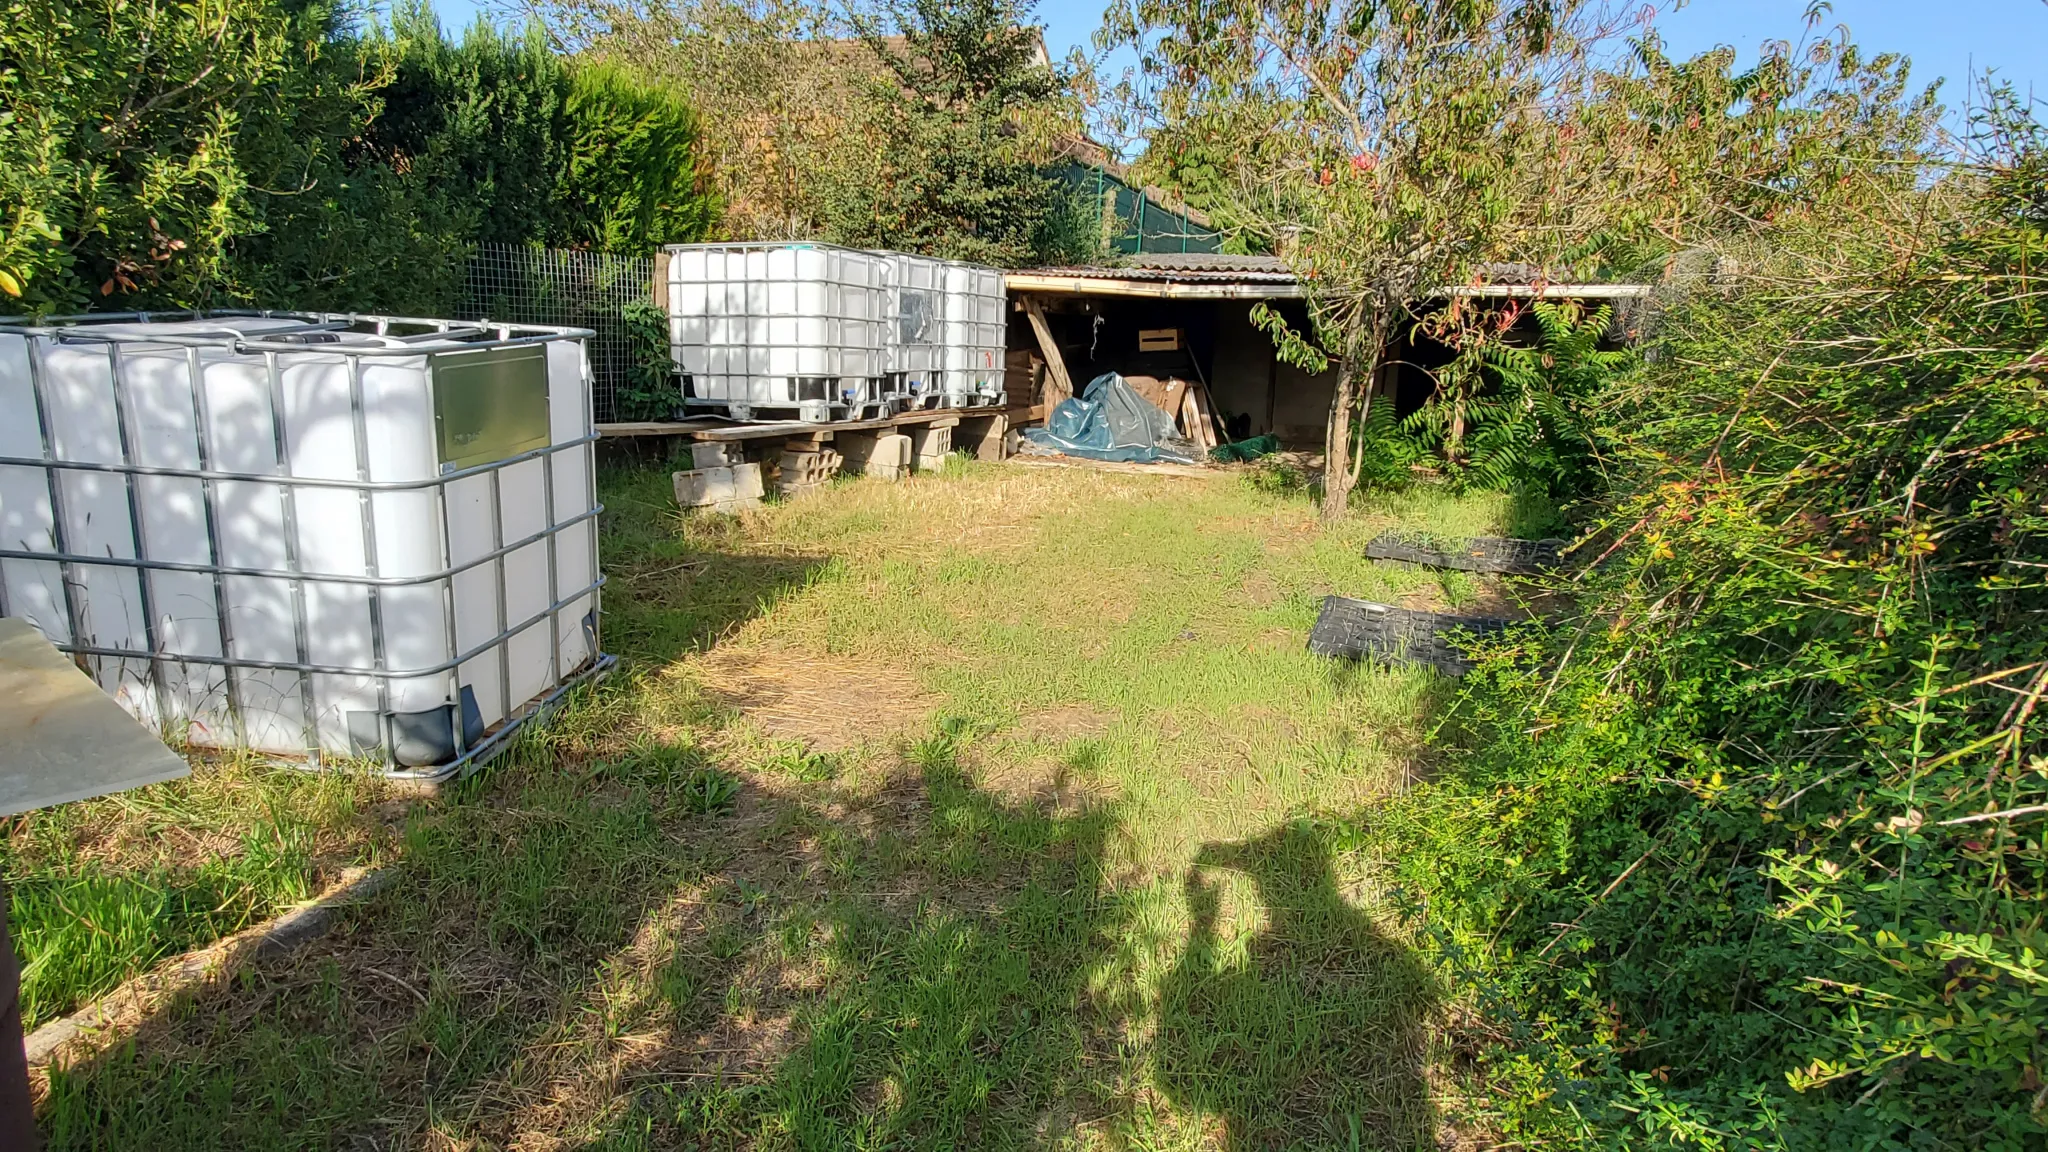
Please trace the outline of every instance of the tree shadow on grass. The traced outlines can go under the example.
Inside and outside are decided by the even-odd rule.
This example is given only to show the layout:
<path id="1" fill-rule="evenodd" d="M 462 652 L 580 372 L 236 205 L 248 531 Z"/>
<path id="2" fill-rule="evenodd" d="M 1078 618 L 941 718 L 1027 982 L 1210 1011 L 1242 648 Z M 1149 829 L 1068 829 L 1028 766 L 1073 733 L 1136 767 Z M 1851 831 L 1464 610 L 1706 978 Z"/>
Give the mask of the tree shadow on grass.
<path id="1" fill-rule="evenodd" d="M 942 726 L 881 777 L 860 776 L 817 756 L 751 773 L 732 811 L 693 814 L 681 785 L 708 768 L 707 754 L 674 745 L 614 762 L 518 766 L 408 831 L 400 881 L 317 946 L 224 983 L 147 1026 L 135 1045 L 55 1075 L 45 1116 L 52 1147 L 281 1148 L 549 1147 L 626 1152 L 666 1148 L 1059 1147 L 1122 1139 L 1149 1083 L 1183 1114 L 1220 1124 L 1228 1149 L 1427 1145 L 1435 1125 L 1424 1087 L 1421 1025 L 1435 992 L 1418 966 L 1340 893 L 1324 835 L 1303 825 L 1205 849 L 1185 880 L 1195 922 L 1150 1011 L 1127 953 L 1158 906 L 1156 889 L 1118 890 L 1103 875 L 1120 808 L 1076 791 L 1063 775 L 999 792 L 962 768 L 963 734 Z M 1268 920 L 1247 942 L 1227 934 L 1227 876 L 1247 877 Z"/>
<path id="2" fill-rule="evenodd" d="M 748 544 L 743 523 L 728 515 L 680 511 L 673 501 L 670 473 L 664 469 L 606 469 L 599 474 L 599 499 L 607 507 L 601 522 L 600 548 L 608 583 L 604 592 L 605 647 L 631 660 L 661 663 L 673 660 L 690 651 L 710 648 L 741 623 L 769 612 L 784 599 L 818 579 L 832 561 L 829 553 L 764 551 Z"/>
<path id="3" fill-rule="evenodd" d="M 1250 840 L 1205 845 L 1184 880 L 1193 923 L 1184 951 L 1159 988 L 1156 1084 L 1171 1101 L 1221 1119 L 1226 1148 L 1434 1148 L 1438 1126 L 1426 1075 L 1426 1022 L 1440 995 L 1426 966 L 1339 892 L 1327 833 L 1306 822 L 1294 822 Z M 1249 938 L 1227 934 L 1225 926 L 1226 873 L 1248 879 L 1265 920 Z"/>

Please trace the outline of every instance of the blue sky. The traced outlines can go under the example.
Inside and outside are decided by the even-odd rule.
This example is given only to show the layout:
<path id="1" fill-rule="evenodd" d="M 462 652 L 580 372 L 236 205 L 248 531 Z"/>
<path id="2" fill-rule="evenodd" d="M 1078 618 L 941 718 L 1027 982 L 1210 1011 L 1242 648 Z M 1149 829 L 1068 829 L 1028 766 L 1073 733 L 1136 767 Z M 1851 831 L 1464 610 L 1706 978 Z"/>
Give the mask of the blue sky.
<path id="1" fill-rule="evenodd" d="M 1967 76 L 1992 66 L 2019 88 L 2048 100 L 2048 4 L 2041 0 L 1836 0 L 1823 25 L 1847 24 L 1853 39 L 1868 51 L 1899 51 L 1912 57 L 1916 81 L 1947 77 L 1942 93 L 1951 108 L 1965 100 Z M 1798 39 L 1806 0 L 1693 0 L 1686 7 L 1663 15 L 1659 22 L 1674 55 L 1688 55 L 1723 44 L 1738 48 L 1745 60 L 1754 60 L 1759 44 L 1774 39 Z M 1073 46 L 1087 47 L 1100 19 L 1102 0 L 1039 0 L 1038 19 L 1047 27 L 1048 46 L 1057 58 Z M 434 0 L 444 24 L 454 30 L 470 23 L 479 7 L 478 0 Z"/>

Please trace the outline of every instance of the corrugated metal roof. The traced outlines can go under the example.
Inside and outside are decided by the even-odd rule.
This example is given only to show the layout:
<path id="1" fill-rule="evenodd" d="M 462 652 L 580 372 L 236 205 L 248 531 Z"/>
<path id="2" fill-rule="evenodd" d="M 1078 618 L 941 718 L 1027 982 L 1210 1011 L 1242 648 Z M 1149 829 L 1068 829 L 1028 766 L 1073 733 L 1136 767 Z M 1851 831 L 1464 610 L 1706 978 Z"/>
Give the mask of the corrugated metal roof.
<path id="1" fill-rule="evenodd" d="M 1184 253 L 1150 253 L 1133 256 L 1131 263 L 1135 267 L 1171 270 L 1291 274 L 1280 257 L 1260 254 Z"/>
<path id="2" fill-rule="evenodd" d="M 1115 265 L 1051 267 L 1015 271 L 1008 274 L 1012 290 L 1060 293 L 1157 296 L 1182 296 L 1190 298 L 1297 298 L 1305 294 L 1298 279 L 1277 256 L 1185 253 L 1148 253 L 1135 255 Z M 1529 264 L 1497 263 L 1478 266 L 1476 283 L 1439 288 L 1432 296 L 1579 298 L 1614 298 L 1647 295 L 1651 287 L 1631 284 L 1583 284 L 1546 282 L 1541 267 Z"/>
<path id="3" fill-rule="evenodd" d="M 1159 282 L 1229 283 L 1294 283 L 1295 277 L 1277 257 L 1206 254 L 1142 254 L 1116 266 L 1081 266 L 1034 268 L 1026 271 L 1027 275 L 1088 279 Z"/>

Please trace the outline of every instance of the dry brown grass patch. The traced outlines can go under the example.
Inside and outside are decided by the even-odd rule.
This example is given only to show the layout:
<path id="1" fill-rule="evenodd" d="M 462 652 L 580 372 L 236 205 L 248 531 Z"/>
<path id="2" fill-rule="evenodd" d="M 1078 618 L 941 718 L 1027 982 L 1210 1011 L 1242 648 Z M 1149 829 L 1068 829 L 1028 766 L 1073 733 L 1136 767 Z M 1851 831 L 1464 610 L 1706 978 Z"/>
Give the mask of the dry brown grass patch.
<path id="1" fill-rule="evenodd" d="M 822 752 L 842 752 L 868 742 L 883 742 L 923 728 L 934 705 L 904 667 L 875 661 L 838 658 L 783 648 L 768 647 L 753 649 L 720 648 L 691 665 L 704 689 L 714 698 L 741 713 L 772 737 L 799 740 Z"/>
<path id="2" fill-rule="evenodd" d="M 1075 703 L 1027 714 L 1017 725 L 1017 734 L 1026 738 L 1052 743 L 1060 743 L 1075 739 L 1101 737 L 1119 718 L 1114 714 L 1087 704 Z"/>

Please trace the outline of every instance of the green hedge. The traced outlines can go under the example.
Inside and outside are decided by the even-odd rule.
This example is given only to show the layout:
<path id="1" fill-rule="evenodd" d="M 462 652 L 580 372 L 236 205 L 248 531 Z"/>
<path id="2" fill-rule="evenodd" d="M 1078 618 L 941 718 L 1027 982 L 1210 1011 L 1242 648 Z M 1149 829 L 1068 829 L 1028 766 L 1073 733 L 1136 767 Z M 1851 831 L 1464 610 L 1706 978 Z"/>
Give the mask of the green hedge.
<path id="1" fill-rule="evenodd" d="M 457 306 L 469 247 L 487 241 L 636 252 L 701 238 L 716 220 L 695 112 L 673 94 L 641 85 L 619 72 L 554 55 L 537 32 L 511 37 L 481 23 L 454 42 L 420 3 L 396 8 L 388 25 L 356 32 L 332 8 L 261 0 L 226 0 L 217 8 L 87 4 L 69 0 L 0 0 L 0 180 L 0 290 L 31 311 L 244 304 L 442 313 Z"/>

